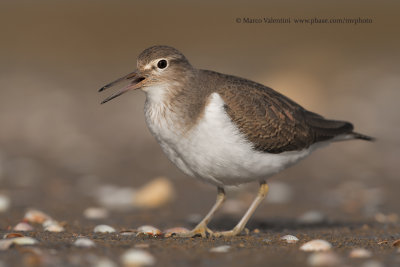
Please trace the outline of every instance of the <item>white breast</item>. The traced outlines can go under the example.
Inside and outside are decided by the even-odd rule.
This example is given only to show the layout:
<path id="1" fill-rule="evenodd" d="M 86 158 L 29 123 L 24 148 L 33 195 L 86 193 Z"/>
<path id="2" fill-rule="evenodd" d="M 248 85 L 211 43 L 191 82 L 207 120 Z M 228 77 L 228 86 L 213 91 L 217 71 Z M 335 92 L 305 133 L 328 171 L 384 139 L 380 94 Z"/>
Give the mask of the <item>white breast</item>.
<path id="1" fill-rule="evenodd" d="M 272 175 L 295 163 L 309 154 L 313 147 L 300 151 L 272 154 L 256 151 L 252 147 L 251 143 L 247 141 L 230 119 L 223 108 L 224 102 L 218 93 L 212 93 L 203 116 L 189 132 L 183 134 L 174 125 L 174 121 L 180 120 L 169 111 L 167 106 L 157 103 L 153 103 L 148 97 L 145 110 L 147 123 L 151 131 L 170 160 L 176 164 L 181 170 L 188 174 L 217 185 L 234 185 L 259 180 L 263 180 Z M 162 114 L 168 118 L 161 119 Z"/>

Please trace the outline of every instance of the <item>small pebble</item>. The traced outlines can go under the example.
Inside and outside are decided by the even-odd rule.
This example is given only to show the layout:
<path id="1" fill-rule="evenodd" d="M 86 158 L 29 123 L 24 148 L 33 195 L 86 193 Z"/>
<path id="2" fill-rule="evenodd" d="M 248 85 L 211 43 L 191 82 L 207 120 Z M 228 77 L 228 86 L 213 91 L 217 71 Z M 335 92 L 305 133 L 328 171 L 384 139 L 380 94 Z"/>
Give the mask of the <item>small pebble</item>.
<path id="1" fill-rule="evenodd" d="M 0 212 L 4 212 L 8 210 L 10 205 L 10 200 L 7 196 L 0 194 Z"/>
<path id="2" fill-rule="evenodd" d="M 320 212 L 318 211 L 309 211 L 301 215 L 297 220 L 298 222 L 304 224 L 316 224 L 321 223 L 325 220 L 325 216 Z"/>
<path id="3" fill-rule="evenodd" d="M 43 212 L 38 210 L 30 210 L 28 211 L 27 211 L 24 217 L 24 221 L 25 220 L 32 223 L 39 223 L 41 224 L 48 220 L 51 220 L 51 217 Z"/>
<path id="4" fill-rule="evenodd" d="M 328 242 L 324 240 L 316 239 L 314 240 L 312 240 L 304 244 L 300 247 L 300 250 L 307 251 L 326 251 L 331 249 L 332 247 L 332 245 Z"/>
<path id="5" fill-rule="evenodd" d="M 349 255 L 350 258 L 368 258 L 372 256 L 372 253 L 370 251 L 363 248 L 356 248 L 352 250 Z"/>
<path id="6" fill-rule="evenodd" d="M 79 238 L 74 241 L 74 245 L 78 247 L 83 247 L 87 248 L 91 247 L 95 247 L 95 243 L 91 239 L 83 237 Z"/>
<path id="7" fill-rule="evenodd" d="M 13 227 L 13 230 L 18 231 L 33 231 L 34 229 L 31 225 L 25 222 L 21 222 L 19 223 Z"/>
<path id="8" fill-rule="evenodd" d="M 99 233 L 113 233 L 117 231 L 112 227 L 108 225 L 98 225 L 94 228 L 94 232 Z"/>
<path id="9" fill-rule="evenodd" d="M 164 231 L 164 237 L 170 237 L 175 233 L 186 233 L 190 231 L 189 229 L 182 227 L 173 227 L 175 228 L 170 228 Z"/>
<path id="10" fill-rule="evenodd" d="M 133 249 L 129 249 L 121 255 L 121 261 L 124 266 L 149 266 L 154 265 L 156 261 L 154 257 L 148 252 L 143 250 Z"/>
<path id="11" fill-rule="evenodd" d="M 226 245 L 221 245 L 223 246 L 214 247 L 210 249 L 210 252 L 219 253 L 225 253 L 229 251 L 231 247 L 232 246 Z"/>
<path id="12" fill-rule="evenodd" d="M 141 226 L 137 229 L 138 233 L 137 233 L 138 235 L 143 234 L 149 235 L 152 236 L 158 236 L 162 235 L 162 233 L 159 229 L 149 225 L 143 225 L 145 226 Z"/>
<path id="13" fill-rule="evenodd" d="M 108 217 L 109 215 L 109 213 L 107 209 L 99 207 L 90 207 L 86 209 L 85 210 L 83 213 L 84 217 L 88 219 L 104 219 Z"/>
<path id="14" fill-rule="evenodd" d="M 330 252 L 315 252 L 317 253 L 313 253 L 308 257 L 307 261 L 310 266 L 339 266 L 341 265 L 341 261 L 339 257 L 334 253 Z"/>
<path id="15" fill-rule="evenodd" d="M 295 243 L 299 241 L 299 240 L 296 236 L 290 235 L 286 235 L 280 238 L 280 239 L 285 241 L 290 244 L 293 243 Z"/>
<path id="16" fill-rule="evenodd" d="M 171 182 L 167 178 L 163 177 L 159 177 L 146 184 L 137 191 L 133 199 L 133 206 L 141 208 L 156 208 L 164 205 L 169 202 L 173 199 L 175 194 L 173 186 Z"/>

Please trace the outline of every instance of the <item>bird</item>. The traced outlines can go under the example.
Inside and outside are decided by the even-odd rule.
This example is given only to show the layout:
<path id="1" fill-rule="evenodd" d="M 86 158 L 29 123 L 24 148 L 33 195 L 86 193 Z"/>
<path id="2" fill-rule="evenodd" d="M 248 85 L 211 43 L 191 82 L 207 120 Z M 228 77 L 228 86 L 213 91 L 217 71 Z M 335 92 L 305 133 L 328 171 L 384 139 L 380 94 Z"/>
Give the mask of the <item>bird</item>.
<path id="1" fill-rule="evenodd" d="M 291 166 L 309 155 L 316 149 L 332 142 L 357 139 L 371 141 L 375 138 L 353 131 L 352 123 L 345 121 L 327 119 L 316 113 L 307 110 L 289 98 L 271 88 L 247 79 L 193 67 L 185 56 L 174 47 L 163 45 L 156 45 L 146 49 L 138 56 L 136 70 L 100 88 L 100 92 L 125 81 L 129 84 L 100 103 L 103 104 L 131 90 L 141 89 L 146 95 L 144 110 L 146 124 L 168 158 L 184 173 L 217 187 L 217 196 L 215 204 L 203 219 L 191 231 L 175 234 L 179 237 L 229 237 L 238 235 L 242 232 L 253 213 L 266 196 L 269 190 L 267 178 Z M 207 226 L 226 198 L 225 187 L 258 181 L 259 187 L 257 195 L 244 215 L 233 229 L 225 231 L 213 231 Z"/>

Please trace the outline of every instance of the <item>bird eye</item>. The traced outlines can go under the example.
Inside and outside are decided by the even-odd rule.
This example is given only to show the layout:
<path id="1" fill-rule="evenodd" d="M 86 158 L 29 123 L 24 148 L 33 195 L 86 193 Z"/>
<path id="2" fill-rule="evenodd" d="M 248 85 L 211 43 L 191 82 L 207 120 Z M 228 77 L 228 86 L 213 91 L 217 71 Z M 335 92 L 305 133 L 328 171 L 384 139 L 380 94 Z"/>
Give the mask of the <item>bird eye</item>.
<path id="1" fill-rule="evenodd" d="M 163 59 L 159 61 L 158 60 L 157 66 L 159 69 L 163 69 L 167 67 L 167 61 Z"/>

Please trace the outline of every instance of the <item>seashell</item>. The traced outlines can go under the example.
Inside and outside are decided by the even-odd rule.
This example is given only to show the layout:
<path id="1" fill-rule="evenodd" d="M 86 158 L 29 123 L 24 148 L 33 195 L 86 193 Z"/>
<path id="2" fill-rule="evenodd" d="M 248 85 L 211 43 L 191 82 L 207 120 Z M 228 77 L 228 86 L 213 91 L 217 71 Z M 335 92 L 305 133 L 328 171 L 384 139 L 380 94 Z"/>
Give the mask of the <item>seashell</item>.
<path id="1" fill-rule="evenodd" d="M 298 242 L 299 240 L 296 236 L 290 235 L 286 235 L 280 238 L 280 239 L 285 241 L 290 244 Z"/>
<path id="2" fill-rule="evenodd" d="M 174 196 L 174 189 L 172 184 L 167 178 L 163 177 L 159 177 L 148 183 L 138 190 L 134 196 L 133 201 L 133 206 L 141 208 L 155 208 L 164 205 L 172 200 Z"/>
<path id="3" fill-rule="evenodd" d="M 31 225 L 25 222 L 21 222 L 19 223 L 15 226 L 13 228 L 14 231 L 33 231 L 34 229 Z"/>
<path id="4" fill-rule="evenodd" d="M 65 231 L 65 228 L 58 223 L 58 222 L 51 219 L 44 221 L 42 225 L 45 231 L 52 232 L 61 232 Z"/>
<path id="5" fill-rule="evenodd" d="M 76 239 L 73 244 L 78 247 L 83 247 L 87 248 L 94 247 L 96 246 L 94 242 L 90 239 L 85 237 L 81 237 L 77 239 Z"/>
<path id="6" fill-rule="evenodd" d="M 91 207 L 86 209 L 85 209 L 83 213 L 84 217 L 88 219 L 104 219 L 108 217 L 109 215 L 109 213 L 107 209 L 99 207 Z"/>
<path id="7" fill-rule="evenodd" d="M 48 220 L 51 220 L 51 217 L 43 212 L 38 210 L 33 210 L 30 210 L 25 213 L 24 220 L 25 220 L 32 223 L 39 223 L 41 224 Z"/>
<path id="8" fill-rule="evenodd" d="M 38 243 L 39 242 L 35 239 L 31 237 L 27 237 L 23 236 L 25 237 L 18 237 L 10 239 L 10 241 L 11 239 L 13 244 L 22 245 L 33 245 Z"/>
<path id="9" fill-rule="evenodd" d="M 102 224 L 103 225 L 98 225 L 94 228 L 94 232 L 97 233 L 113 233 L 117 231 L 112 227 L 111 226 Z"/>
<path id="10" fill-rule="evenodd" d="M 2 237 L 6 239 L 18 237 L 23 237 L 25 236 L 19 233 L 10 233 L 6 234 Z"/>
<path id="11" fill-rule="evenodd" d="M 125 266 L 149 266 L 154 265 L 156 261 L 154 257 L 148 252 L 143 250 L 135 249 L 130 249 L 121 255 L 121 261 L 124 267 Z"/>
<path id="12" fill-rule="evenodd" d="M 307 261 L 310 266 L 341 266 L 341 260 L 335 253 L 331 252 L 315 252 L 317 253 L 313 253 L 308 257 Z"/>
<path id="13" fill-rule="evenodd" d="M 400 247 L 400 239 L 396 240 L 392 243 L 392 246 L 396 247 Z"/>
<path id="14" fill-rule="evenodd" d="M 0 212 L 4 212 L 8 210 L 10 205 L 10 200 L 7 196 L 0 194 Z"/>
<path id="15" fill-rule="evenodd" d="M 232 246 L 226 245 L 221 245 L 223 246 L 214 247 L 209 250 L 210 252 L 217 253 L 225 253 L 229 251 L 231 247 Z"/>
<path id="16" fill-rule="evenodd" d="M 129 229 L 128 230 L 124 230 L 119 232 L 120 235 L 132 235 L 137 234 L 137 230 Z"/>
<path id="17" fill-rule="evenodd" d="M 141 226 L 136 230 L 138 231 L 137 235 L 144 234 L 152 236 L 161 236 L 162 234 L 162 233 L 159 229 L 149 225 L 143 225 L 145 226 Z"/>
<path id="18" fill-rule="evenodd" d="M 189 229 L 182 227 L 173 227 L 175 228 L 170 228 L 164 231 L 164 237 L 170 237 L 175 233 L 186 233 L 190 231 Z"/>
<path id="19" fill-rule="evenodd" d="M 300 247 L 300 250 L 307 251 L 326 251 L 331 249 L 332 247 L 332 245 L 328 242 L 324 240 L 318 239 L 314 239 L 316 240 L 312 240 L 304 244 Z"/>
<path id="20" fill-rule="evenodd" d="M 368 258 L 372 256 L 372 253 L 369 251 L 363 248 L 356 248 L 352 250 L 349 255 L 350 258 Z"/>

